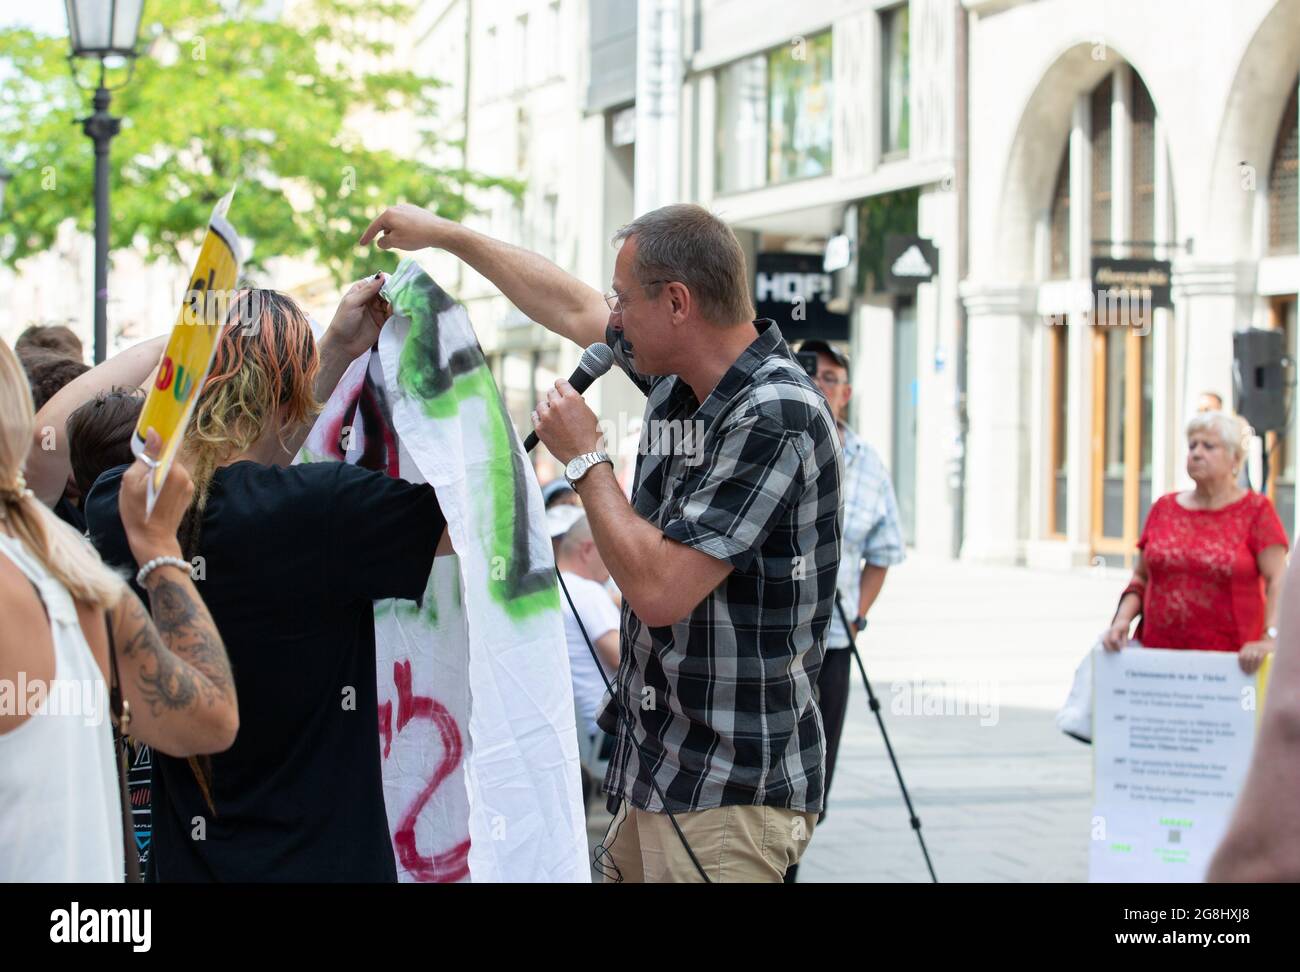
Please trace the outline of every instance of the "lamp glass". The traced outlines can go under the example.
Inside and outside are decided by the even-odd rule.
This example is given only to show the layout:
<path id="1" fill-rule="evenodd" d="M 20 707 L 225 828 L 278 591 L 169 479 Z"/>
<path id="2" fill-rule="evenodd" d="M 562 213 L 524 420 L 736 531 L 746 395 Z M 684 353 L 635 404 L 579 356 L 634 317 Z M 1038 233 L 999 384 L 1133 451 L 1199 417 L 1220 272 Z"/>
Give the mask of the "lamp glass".
<path id="1" fill-rule="evenodd" d="M 133 55 L 143 9 L 143 0 L 65 0 L 73 55 L 102 57 L 113 55 L 128 57 Z"/>

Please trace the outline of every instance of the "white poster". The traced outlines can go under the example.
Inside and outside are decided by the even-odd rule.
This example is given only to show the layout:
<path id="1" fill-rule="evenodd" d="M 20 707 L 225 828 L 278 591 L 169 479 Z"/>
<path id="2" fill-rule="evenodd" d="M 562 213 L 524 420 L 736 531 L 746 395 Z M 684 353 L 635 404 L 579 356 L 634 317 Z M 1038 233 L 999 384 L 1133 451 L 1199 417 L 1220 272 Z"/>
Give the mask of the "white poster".
<path id="1" fill-rule="evenodd" d="M 1094 649 L 1094 809 L 1091 824 L 1089 879 L 1094 882 L 1202 882 L 1214 852 L 1225 831 L 1249 767 L 1267 663 L 1256 676 L 1242 673 L 1235 652 L 1145 649 L 1135 645 L 1114 654 Z"/>

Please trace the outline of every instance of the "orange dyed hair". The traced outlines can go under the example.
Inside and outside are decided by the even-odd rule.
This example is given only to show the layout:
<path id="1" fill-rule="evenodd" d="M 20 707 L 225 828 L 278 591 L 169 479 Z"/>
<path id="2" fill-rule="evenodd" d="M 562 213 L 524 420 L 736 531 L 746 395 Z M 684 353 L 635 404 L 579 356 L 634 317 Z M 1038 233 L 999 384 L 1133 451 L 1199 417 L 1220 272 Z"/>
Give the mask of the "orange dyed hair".
<path id="1" fill-rule="evenodd" d="M 312 387 L 320 364 L 315 339 L 306 316 L 291 298 L 271 290 L 247 290 L 240 293 L 231 308 L 217 346 L 213 366 L 201 392 L 186 438 L 187 450 L 196 455 L 208 454 L 218 463 L 250 448 L 277 418 L 280 406 L 287 406 L 279 434 L 312 418 L 320 411 Z"/>

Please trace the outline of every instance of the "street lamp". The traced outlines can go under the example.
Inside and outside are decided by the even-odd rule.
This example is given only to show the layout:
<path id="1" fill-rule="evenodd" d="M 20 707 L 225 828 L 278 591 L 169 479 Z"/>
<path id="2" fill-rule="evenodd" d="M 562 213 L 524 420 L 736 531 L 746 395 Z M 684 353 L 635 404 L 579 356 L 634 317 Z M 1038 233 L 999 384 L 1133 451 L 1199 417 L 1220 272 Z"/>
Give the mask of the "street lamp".
<path id="1" fill-rule="evenodd" d="M 0 163 L 0 216 L 3 216 L 3 206 L 6 188 L 12 177 L 12 173 Z"/>
<path id="2" fill-rule="evenodd" d="M 109 115 L 110 90 L 105 84 L 105 62 L 110 59 L 131 63 L 137 54 L 135 46 L 144 0 L 65 0 L 71 43 L 71 58 L 93 58 L 99 61 L 99 82 L 93 98 L 94 114 L 82 120 L 83 132 L 93 140 L 95 155 L 95 243 L 96 251 L 95 286 L 94 361 L 99 364 L 107 355 L 107 279 L 110 219 L 109 166 L 109 148 L 111 140 L 120 130 L 120 119 Z M 75 63 L 72 75 L 77 78 Z"/>

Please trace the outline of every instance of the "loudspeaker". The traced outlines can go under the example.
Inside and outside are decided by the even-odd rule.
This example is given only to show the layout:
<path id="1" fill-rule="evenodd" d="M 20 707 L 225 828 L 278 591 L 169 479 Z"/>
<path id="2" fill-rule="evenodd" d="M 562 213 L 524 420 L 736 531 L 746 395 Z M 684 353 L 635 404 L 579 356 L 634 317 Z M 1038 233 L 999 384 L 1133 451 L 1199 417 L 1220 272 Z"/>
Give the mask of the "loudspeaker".
<path id="1" fill-rule="evenodd" d="M 1238 414 L 1245 418 L 1257 433 L 1283 429 L 1286 424 L 1284 349 L 1284 336 L 1281 330 L 1260 329 L 1255 328 L 1235 332 L 1233 338 L 1234 365 L 1233 374 L 1235 407 Z"/>

